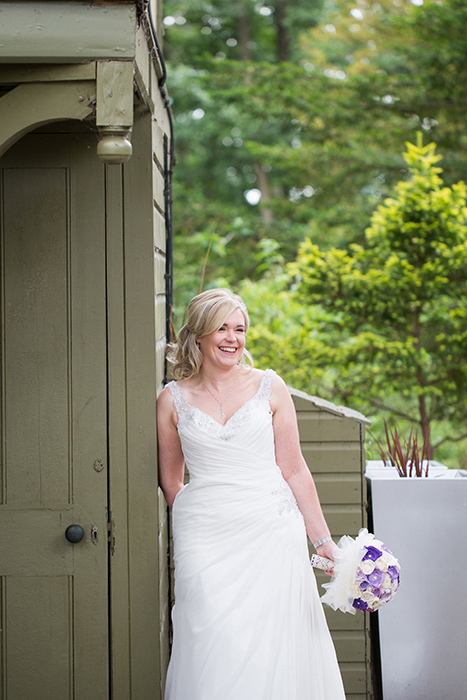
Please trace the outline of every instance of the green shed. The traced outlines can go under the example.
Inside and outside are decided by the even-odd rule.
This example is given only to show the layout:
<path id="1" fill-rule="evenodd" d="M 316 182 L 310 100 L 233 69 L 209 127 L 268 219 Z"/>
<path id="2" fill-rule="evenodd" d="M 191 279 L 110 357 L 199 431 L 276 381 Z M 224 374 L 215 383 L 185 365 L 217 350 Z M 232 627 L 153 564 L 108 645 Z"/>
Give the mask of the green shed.
<path id="1" fill-rule="evenodd" d="M 358 412 L 291 388 L 291 392 L 297 412 L 302 451 L 315 480 L 323 509 L 333 537 L 337 541 L 343 535 L 356 536 L 361 528 L 366 526 L 366 512 L 365 508 L 366 488 L 364 484 L 365 456 L 364 446 L 365 428 L 371 422 Z M 325 607 L 326 615 L 336 649 L 348 700 L 366 700 L 370 695 L 371 683 L 369 665 L 369 626 L 368 613 L 346 614 Z M 321 586 L 328 578 L 324 573 L 316 572 L 318 587 L 324 593 Z"/>
<path id="2" fill-rule="evenodd" d="M 164 85 L 165 73 L 157 39 L 161 8 L 155 1 L 104 1 L 0 1 L 0 176 L 1 336 L 0 599 L 1 605 L 0 696 L 6 700 L 147 700 L 159 697 L 168 654 L 168 611 L 165 507 L 158 494 L 156 454 L 155 398 L 164 381 L 166 325 L 170 303 L 170 184 L 172 164 L 171 117 Z"/>

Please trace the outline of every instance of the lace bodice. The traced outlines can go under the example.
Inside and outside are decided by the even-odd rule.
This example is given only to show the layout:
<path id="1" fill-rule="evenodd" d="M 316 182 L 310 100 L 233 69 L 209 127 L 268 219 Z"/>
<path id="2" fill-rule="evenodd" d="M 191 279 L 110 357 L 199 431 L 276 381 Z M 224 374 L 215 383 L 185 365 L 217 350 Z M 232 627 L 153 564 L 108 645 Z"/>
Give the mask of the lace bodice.
<path id="1" fill-rule="evenodd" d="M 200 409 L 188 403 L 184 396 L 183 391 L 177 382 L 173 381 L 167 385 L 173 397 L 174 405 L 180 420 L 189 420 L 195 422 L 198 427 L 204 431 L 209 430 L 210 434 L 222 440 L 229 440 L 235 436 L 242 427 L 247 424 L 255 409 L 258 401 L 269 401 L 271 393 L 272 382 L 276 374 L 274 370 L 268 369 L 263 374 L 259 388 L 255 395 L 244 403 L 231 417 L 225 424 L 221 424 L 211 416 Z"/>

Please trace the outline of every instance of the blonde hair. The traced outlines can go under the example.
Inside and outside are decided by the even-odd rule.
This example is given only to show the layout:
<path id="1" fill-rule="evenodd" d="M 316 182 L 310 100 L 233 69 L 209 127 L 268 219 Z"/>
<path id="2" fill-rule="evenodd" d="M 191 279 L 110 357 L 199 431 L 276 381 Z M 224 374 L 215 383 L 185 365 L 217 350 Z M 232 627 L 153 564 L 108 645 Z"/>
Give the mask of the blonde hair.
<path id="1" fill-rule="evenodd" d="M 196 342 L 198 338 L 204 337 L 218 330 L 235 309 L 240 309 L 245 319 L 245 330 L 248 330 L 250 323 L 247 309 L 241 297 L 224 288 L 217 288 L 202 292 L 193 298 L 189 303 L 187 308 L 188 316 L 187 322 L 180 330 L 177 341 L 171 348 L 168 360 L 173 363 L 172 373 L 175 379 L 184 379 L 196 376 L 200 373 L 202 362 L 202 354 Z M 246 359 L 252 364 L 254 364 L 250 354 L 245 348 L 238 364 L 246 364 Z"/>

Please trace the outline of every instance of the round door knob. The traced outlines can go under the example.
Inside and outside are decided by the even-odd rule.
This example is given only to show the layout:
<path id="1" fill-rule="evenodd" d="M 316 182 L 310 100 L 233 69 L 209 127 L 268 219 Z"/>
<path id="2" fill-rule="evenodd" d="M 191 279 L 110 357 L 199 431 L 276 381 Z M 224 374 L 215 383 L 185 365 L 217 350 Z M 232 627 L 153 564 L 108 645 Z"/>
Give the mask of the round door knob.
<path id="1" fill-rule="evenodd" d="M 80 525 L 76 524 L 72 524 L 67 527 L 65 532 L 65 536 L 67 540 L 71 543 L 78 543 L 83 539 L 84 535 L 84 530 Z"/>

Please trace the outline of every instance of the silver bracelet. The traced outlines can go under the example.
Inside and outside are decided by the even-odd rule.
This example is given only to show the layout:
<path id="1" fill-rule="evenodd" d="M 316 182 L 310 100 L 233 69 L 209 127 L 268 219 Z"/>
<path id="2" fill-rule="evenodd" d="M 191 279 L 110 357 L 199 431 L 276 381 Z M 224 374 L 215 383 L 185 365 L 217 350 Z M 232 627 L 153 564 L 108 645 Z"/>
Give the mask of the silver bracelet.
<path id="1" fill-rule="evenodd" d="M 313 543 L 313 547 L 316 549 L 322 545 L 332 540 L 332 536 L 328 536 L 321 539 L 320 539 Z"/>

